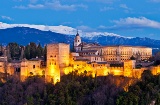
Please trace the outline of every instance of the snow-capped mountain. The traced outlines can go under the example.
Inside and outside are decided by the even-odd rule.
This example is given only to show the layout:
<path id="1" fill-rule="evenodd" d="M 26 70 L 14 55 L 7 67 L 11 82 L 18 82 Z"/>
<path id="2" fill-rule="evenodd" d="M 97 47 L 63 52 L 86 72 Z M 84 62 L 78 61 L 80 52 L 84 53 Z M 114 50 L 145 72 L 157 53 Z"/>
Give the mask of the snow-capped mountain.
<path id="1" fill-rule="evenodd" d="M 25 27 L 37 29 L 43 31 L 49 31 L 62 34 L 69 35 L 75 35 L 77 33 L 77 29 L 70 27 L 61 25 L 57 26 L 53 26 L 39 25 L 23 24 L 9 24 L 0 22 L 0 29 L 4 29 L 18 27 Z M 121 36 L 117 34 L 105 32 L 83 32 L 82 30 L 78 30 L 79 34 L 83 37 L 87 37 L 91 39 L 94 37 L 97 37 L 101 35 L 104 36 L 114 36 L 127 38 L 131 38 L 132 37 L 127 37 Z"/>
<path id="2" fill-rule="evenodd" d="M 11 42 L 15 42 L 19 44 L 24 45 L 28 44 L 30 42 L 41 43 L 42 45 L 50 43 L 62 43 L 62 42 L 70 44 L 71 46 L 72 47 L 75 35 L 77 32 L 77 30 L 73 28 L 65 26 L 51 26 L 37 25 L 19 24 L 12 24 L 0 23 L 0 44 L 7 44 Z M 79 31 L 80 36 L 83 36 L 82 39 L 83 42 L 99 43 L 101 45 L 126 45 L 141 46 L 145 46 L 155 48 L 157 48 L 153 50 L 159 50 L 160 46 L 160 40 L 158 40 L 147 38 L 139 38 L 141 37 L 130 38 L 124 37 L 113 33 L 101 32 L 90 32 L 86 33 L 81 31 Z M 86 34 L 81 34 L 84 33 Z"/>
<path id="3" fill-rule="evenodd" d="M 23 24 L 9 24 L 0 22 L 0 29 L 4 29 L 18 27 L 25 27 L 37 29 L 43 31 L 49 31 L 58 33 L 63 34 L 70 35 L 74 35 L 75 34 L 77 30 L 71 27 L 61 25 L 57 26 L 51 26 L 41 25 L 37 25 Z"/>

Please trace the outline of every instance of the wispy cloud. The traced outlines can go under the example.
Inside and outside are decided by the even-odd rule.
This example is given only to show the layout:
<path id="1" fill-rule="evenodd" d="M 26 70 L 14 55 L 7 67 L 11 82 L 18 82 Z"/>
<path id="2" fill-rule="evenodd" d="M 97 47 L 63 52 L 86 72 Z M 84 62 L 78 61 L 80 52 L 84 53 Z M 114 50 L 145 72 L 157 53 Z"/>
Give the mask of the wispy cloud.
<path id="1" fill-rule="evenodd" d="M 22 0 L 12 0 L 15 2 L 20 2 L 24 0 Z"/>
<path id="2" fill-rule="evenodd" d="M 160 22 L 159 22 L 152 20 L 148 19 L 144 17 L 134 18 L 136 17 L 131 18 L 133 17 L 130 17 L 126 18 L 118 20 L 116 20 L 112 21 L 116 24 L 115 27 L 119 27 L 134 28 L 155 28 L 160 29 Z"/>
<path id="3" fill-rule="evenodd" d="M 152 2 L 160 2 L 160 0 L 149 0 Z"/>
<path id="4" fill-rule="evenodd" d="M 46 6 L 55 10 L 66 10 L 73 11 L 77 9 L 78 8 L 85 8 L 86 10 L 87 6 L 86 5 L 80 4 L 76 5 L 76 4 L 69 5 L 65 4 L 64 5 L 59 2 L 61 1 L 56 1 L 52 3 L 45 3 L 45 7 Z"/>
<path id="5" fill-rule="evenodd" d="M 30 3 L 37 3 L 38 0 L 30 0 Z"/>
<path id="6" fill-rule="evenodd" d="M 124 9 L 125 14 L 126 13 L 127 13 L 131 12 L 129 11 L 133 9 L 129 8 L 126 4 L 120 4 L 119 7 Z"/>
<path id="7" fill-rule="evenodd" d="M 88 26 L 82 25 L 80 26 L 75 27 L 79 30 L 83 30 L 85 32 L 89 32 L 94 31 L 96 30 Z"/>
<path id="8" fill-rule="evenodd" d="M 32 5 L 34 4 L 30 4 L 29 3 L 28 8 L 36 9 L 40 9 L 46 7 L 44 5 L 40 4 Z"/>
<path id="9" fill-rule="evenodd" d="M 117 0 L 84 0 L 90 2 L 94 2 L 107 3 L 112 3 Z"/>
<path id="10" fill-rule="evenodd" d="M 26 6 L 21 6 L 23 5 L 13 7 L 13 8 L 24 9 L 45 9 L 43 8 L 47 9 L 60 10 L 70 11 L 74 11 L 78 9 L 78 8 L 82 8 L 87 9 L 87 6 L 83 4 L 73 4 L 69 5 L 65 4 L 61 4 L 61 2 L 60 1 L 56 1 L 54 2 L 46 2 L 43 4 L 29 4 Z"/>
<path id="11" fill-rule="evenodd" d="M 8 20 L 12 21 L 13 19 L 11 17 L 7 16 L 1 16 L 2 19 Z"/>
<path id="12" fill-rule="evenodd" d="M 35 4 L 37 5 L 29 4 L 26 6 L 21 5 L 19 6 L 15 6 L 12 8 L 23 9 L 40 9 L 45 8 L 45 6 L 41 4 Z"/>
<path id="13" fill-rule="evenodd" d="M 19 6 L 15 6 L 12 8 L 21 9 L 27 9 L 29 7 L 21 5 Z"/>
<path id="14" fill-rule="evenodd" d="M 105 29 L 103 30 L 107 29 L 107 27 L 103 25 L 101 25 L 97 28 L 101 30 Z"/>
<path id="15" fill-rule="evenodd" d="M 113 10 L 115 8 L 111 7 L 104 7 L 100 9 L 100 11 L 104 11 Z"/>
<path id="16" fill-rule="evenodd" d="M 129 9 L 127 5 L 125 4 L 120 4 L 120 7 L 125 9 Z"/>

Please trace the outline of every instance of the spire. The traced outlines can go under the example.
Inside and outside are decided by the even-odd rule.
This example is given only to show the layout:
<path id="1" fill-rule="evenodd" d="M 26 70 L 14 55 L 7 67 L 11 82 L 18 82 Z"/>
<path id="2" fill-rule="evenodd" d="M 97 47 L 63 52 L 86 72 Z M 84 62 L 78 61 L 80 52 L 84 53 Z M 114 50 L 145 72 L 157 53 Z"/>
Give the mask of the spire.
<path id="1" fill-rule="evenodd" d="M 79 36 L 78 30 L 77 28 L 77 32 L 76 36 Z"/>

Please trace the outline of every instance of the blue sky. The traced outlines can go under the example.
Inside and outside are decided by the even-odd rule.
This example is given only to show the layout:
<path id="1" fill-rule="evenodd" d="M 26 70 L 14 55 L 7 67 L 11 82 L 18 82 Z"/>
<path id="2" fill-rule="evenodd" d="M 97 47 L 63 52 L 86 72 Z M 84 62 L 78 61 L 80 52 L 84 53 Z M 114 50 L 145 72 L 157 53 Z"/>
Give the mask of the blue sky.
<path id="1" fill-rule="evenodd" d="M 3 22 L 13 24 L 13 23 L 17 24 L 21 24 L 25 23 L 30 24 L 56 25 L 61 25 L 70 26 L 74 28 L 80 29 L 84 31 L 102 31 L 115 33 L 123 36 L 132 37 L 147 37 L 156 39 L 160 39 L 160 0 L 0 0 L 0 21 Z"/>

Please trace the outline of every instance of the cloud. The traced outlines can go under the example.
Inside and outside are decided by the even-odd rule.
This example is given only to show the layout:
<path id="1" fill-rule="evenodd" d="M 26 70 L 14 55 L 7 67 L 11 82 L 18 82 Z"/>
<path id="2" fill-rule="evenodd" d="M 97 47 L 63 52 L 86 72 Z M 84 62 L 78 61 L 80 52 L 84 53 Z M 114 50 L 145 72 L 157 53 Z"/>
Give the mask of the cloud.
<path id="1" fill-rule="evenodd" d="M 28 7 L 26 6 L 21 5 L 19 6 L 15 6 L 12 8 L 21 9 L 28 9 Z"/>
<path id="2" fill-rule="evenodd" d="M 126 4 L 120 4 L 120 7 L 125 9 L 129 9 Z"/>
<path id="3" fill-rule="evenodd" d="M 74 11 L 78 9 L 76 8 L 82 8 L 87 9 L 87 6 L 83 4 L 73 4 L 69 5 L 65 4 L 61 4 L 60 1 L 57 1 L 53 2 L 46 2 L 43 4 L 29 4 L 26 6 L 21 6 L 23 5 L 18 6 L 14 6 L 13 8 L 24 9 L 41 9 L 45 8 L 46 9 L 61 10 L 70 11 Z"/>
<path id="4" fill-rule="evenodd" d="M 117 20 L 112 21 L 116 24 L 114 27 L 119 27 L 134 28 L 153 28 L 160 29 L 160 22 L 159 22 L 152 20 L 148 19 L 144 17 L 134 18 L 136 17 L 131 18 L 133 17 L 128 17 L 128 18 Z"/>
<path id="5" fill-rule="evenodd" d="M 160 0 L 149 0 L 152 2 L 160 2 Z"/>
<path id="6" fill-rule="evenodd" d="M 128 13 L 133 9 L 130 8 L 125 4 L 120 4 L 119 7 L 124 9 L 125 14 L 126 13 Z"/>
<path id="7" fill-rule="evenodd" d="M 37 3 L 38 0 L 30 0 L 30 3 Z"/>
<path id="8" fill-rule="evenodd" d="M 107 3 L 112 3 L 117 0 L 84 0 L 90 2 L 94 2 Z"/>
<path id="9" fill-rule="evenodd" d="M 45 8 L 45 6 L 41 4 L 35 4 L 37 5 L 29 4 L 26 6 L 21 5 L 19 6 L 15 6 L 12 8 L 23 9 L 40 9 Z"/>
<path id="10" fill-rule="evenodd" d="M 100 11 L 104 11 L 113 10 L 115 8 L 109 7 L 104 7 L 100 9 Z"/>
<path id="11" fill-rule="evenodd" d="M 55 10 L 66 10 L 73 11 L 77 9 L 78 8 L 85 8 L 86 10 L 87 6 L 82 4 L 75 5 L 77 4 L 68 5 L 64 5 L 59 2 L 61 1 L 56 1 L 52 3 L 45 3 L 46 6 Z"/>
<path id="12" fill-rule="evenodd" d="M 20 2 L 24 0 L 22 0 L 12 0 L 15 2 Z"/>
<path id="13" fill-rule="evenodd" d="M 14 20 L 10 17 L 6 16 L 1 16 L 1 18 L 5 20 L 9 20 L 11 21 Z"/>
<path id="14" fill-rule="evenodd" d="M 107 27 L 103 25 L 101 25 L 97 28 L 100 29 L 106 29 Z"/>
<path id="15" fill-rule="evenodd" d="M 36 9 L 40 9 L 46 7 L 44 5 L 40 4 L 32 5 L 34 4 L 30 4 L 29 3 L 28 8 Z"/>
<path id="16" fill-rule="evenodd" d="M 96 30 L 88 26 L 82 25 L 80 26 L 75 27 L 79 30 L 83 30 L 85 32 L 89 32 L 94 31 Z"/>

